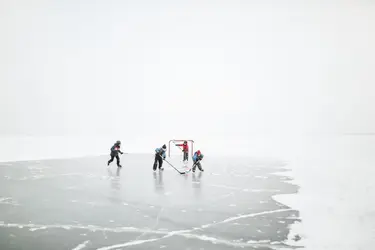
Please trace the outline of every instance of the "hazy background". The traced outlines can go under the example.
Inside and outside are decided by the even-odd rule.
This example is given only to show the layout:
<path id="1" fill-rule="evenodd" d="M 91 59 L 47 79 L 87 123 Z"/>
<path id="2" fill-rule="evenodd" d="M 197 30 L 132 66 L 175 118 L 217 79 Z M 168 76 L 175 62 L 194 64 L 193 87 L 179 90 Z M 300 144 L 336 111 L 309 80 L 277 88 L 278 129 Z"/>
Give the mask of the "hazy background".
<path id="1" fill-rule="evenodd" d="M 374 198 L 375 102 L 375 2 L 367 0 L 315 1 L 268 0 L 162 1 L 25 0 L 0 0 L 0 161 L 9 160 L 78 156 L 90 154 L 107 154 L 112 143 L 121 138 L 125 152 L 153 152 L 154 148 L 173 139 L 195 139 L 197 148 L 205 152 L 207 163 L 212 155 L 248 155 L 256 157 L 279 157 L 286 161 L 301 189 L 297 196 L 283 197 L 283 202 L 300 211 L 303 223 L 302 230 L 297 230 L 304 240 L 309 239 L 308 249 L 370 249 L 374 244 Z M 207 170 L 216 168 L 208 163 Z M 127 167 L 126 155 L 122 164 Z"/>
<path id="2" fill-rule="evenodd" d="M 150 152 L 153 148 L 174 138 L 194 139 L 200 148 L 211 154 L 270 154 L 291 145 L 301 148 L 300 141 L 308 142 L 301 137 L 334 136 L 349 133 L 373 133 L 375 122 L 374 113 L 375 3 L 371 1 L 145 1 L 101 1 L 81 0 L 51 1 L 1 0 L 0 5 L 0 131 L 3 147 L 10 149 L 11 144 L 18 148 L 18 155 L 28 148 L 21 148 L 28 136 L 44 138 L 47 149 L 59 139 L 62 145 L 74 144 L 73 152 L 88 150 L 93 147 L 106 154 L 113 140 L 122 139 L 126 151 Z M 77 146 L 77 141 L 86 144 Z"/>

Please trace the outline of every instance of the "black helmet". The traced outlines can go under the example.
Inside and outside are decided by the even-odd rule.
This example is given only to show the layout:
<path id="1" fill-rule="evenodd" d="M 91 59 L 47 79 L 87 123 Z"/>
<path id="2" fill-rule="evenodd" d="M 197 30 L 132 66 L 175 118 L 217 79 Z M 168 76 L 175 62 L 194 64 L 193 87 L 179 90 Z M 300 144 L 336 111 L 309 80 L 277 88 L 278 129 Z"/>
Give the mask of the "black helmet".
<path id="1" fill-rule="evenodd" d="M 166 145 L 165 144 L 161 147 L 165 149 L 166 149 Z"/>
<path id="2" fill-rule="evenodd" d="M 187 144 L 187 141 L 184 141 L 184 144 Z"/>
<path id="3" fill-rule="evenodd" d="M 121 144 L 121 141 L 117 140 L 119 141 L 116 141 L 116 144 Z"/>

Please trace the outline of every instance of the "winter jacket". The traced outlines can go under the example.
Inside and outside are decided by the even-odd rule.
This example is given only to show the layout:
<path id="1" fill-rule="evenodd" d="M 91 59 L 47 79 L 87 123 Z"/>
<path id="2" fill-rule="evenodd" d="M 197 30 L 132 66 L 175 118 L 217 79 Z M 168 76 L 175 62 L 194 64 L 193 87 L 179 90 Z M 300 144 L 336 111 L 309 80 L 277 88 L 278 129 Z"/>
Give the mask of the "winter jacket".
<path id="1" fill-rule="evenodd" d="M 189 148 L 188 144 L 184 145 L 185 144 L 176 144 L 176 146 L 182 146 L 183 153 L 184 152 L 189 152 Z"/>
<path id="2" fill-rule="evenodd" d="M 195 162 L 199 160 L 202 160 L 204 156 L 202 155 L 204 154 L 202 154 L 198 156 L 197 152 L 195 152 L 192 158 L 193 158 L 194 163 Z"/>
<path id="3" fill-rule="evenodd" d="M 156 148 L 155 151 L 157 155 L 160 155 L 164 160 L 166 157 L 166 150 L 162 148 Z"/>
<path id="4" fill-rule="evenodd" d="M 118 154 L 119 153 L 123 154 L 122 153 L 124 152 L 121 152 L 120 147 L 120 145 L 116 144 L 114 144 L 111 148 L 111 155 L 117 156 Z"/>

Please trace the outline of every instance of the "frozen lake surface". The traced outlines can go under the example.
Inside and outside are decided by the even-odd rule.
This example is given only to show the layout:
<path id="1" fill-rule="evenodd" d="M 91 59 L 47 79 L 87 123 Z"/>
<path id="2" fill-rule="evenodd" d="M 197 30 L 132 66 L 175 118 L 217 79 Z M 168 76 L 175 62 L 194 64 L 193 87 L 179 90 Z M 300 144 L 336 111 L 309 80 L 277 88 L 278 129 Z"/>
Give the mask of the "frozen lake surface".
<path id="1" fill-rule="evenodd" d="M 54 160 L 31 161 L 0 163 L 0 249 L 52 249 L 56 250 L 69 249 L 73 250 L 88 249 L 192 249 L 294 249 L 287 244 L 292 239 L 298 240 L 298 236 L 289 234 L 289 226 L 300 220 L 298 211 L 274 200 L 273 195 L 296 193 L 299 187 L 287 182 L 292 179 L 275 174 L 285 171 L 285 163 L 274 160 L 247 158 L 208 158 L 203 161 L 204 172 L 198 172 L 181 175 L 166 164 L 163 172 L 152 172 L 153 155 L 130 154 L 121 156 L 123 168 L 118 170 L 114 163 L 110 167 L 106 166 L 107 156 Z M 172 163 L 177 167 L 184 169 L 177 159 L 173 159 Z"/>

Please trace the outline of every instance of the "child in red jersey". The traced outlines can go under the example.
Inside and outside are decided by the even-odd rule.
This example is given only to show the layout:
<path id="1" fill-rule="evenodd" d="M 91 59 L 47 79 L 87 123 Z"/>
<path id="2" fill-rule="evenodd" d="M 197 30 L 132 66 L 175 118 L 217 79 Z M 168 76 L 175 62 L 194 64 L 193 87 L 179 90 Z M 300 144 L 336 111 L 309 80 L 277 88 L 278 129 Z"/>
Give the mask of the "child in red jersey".
<path id="1" fill-rule="evenodd" d="M 182 144 L 175 144 L 175 145 L 180 147 L 180 146 L 182 147 L 183 155 L 183 159 L 184 163 L 186 160 L 186 162 L 188 161 L 189 147 L 187 141 L 183 141 L 185 142 Z"/>

